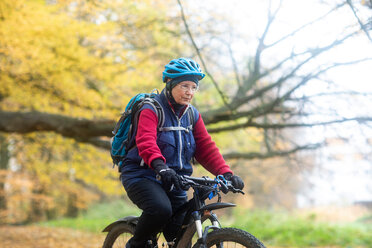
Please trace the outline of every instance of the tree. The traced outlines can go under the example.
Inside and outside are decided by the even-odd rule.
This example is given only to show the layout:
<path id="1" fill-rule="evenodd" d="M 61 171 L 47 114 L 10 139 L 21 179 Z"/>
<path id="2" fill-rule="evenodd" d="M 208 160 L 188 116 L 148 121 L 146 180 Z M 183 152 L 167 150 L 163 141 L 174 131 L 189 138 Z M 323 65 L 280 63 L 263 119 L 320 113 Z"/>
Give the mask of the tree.
<path id="1" fill-rule="evenodd" d="M 221 25 L 212 25 L 222 20 L 223 16 L 208 15 L 208 20 L 201 23 L 202 17 L 196 14 L 207 15 L 200 10 L 191 12 L 192 3 L 184 9 L 181 1 L 162 2 L 144 1 L 133 3 L 119 3 L 115 1 L 96 1 L 70 0 L 48 5 L 36 0 L 21 4 L 7 0 L 0 3 L 0 131 L 7 133 L 16 133 L 31 146 L 20 147 L 19 160 L 26 159 L 33 162 L 28 176 L 37 175 L 32 182 L 49 181 L 41 175 L 63 176 L 63 182 L 69 185 L 70 198 L 66 197 L 64 201 L 73 201 L 75 195 L 81 188 L 88 189 L 91 182 L 95 187 L 88 192 L 102 192 L 103 187 L 94 176 L 90 177 L 81 172 L 90 169 L 88 165 L 108 162 L 108 153 L 104 150 L 96 150 L 84 142 L 107 150 L 117 114 L 135 92 L 149 90 L 159 86 L 163 65 L 175 56 L 195 57 L 209 76 L 203 82 L 201 91 L 195 101 L 210 132 L 221 146 L 227 159 L 234 165 L 233 159 L 259 159 L 288 156 L 299 151 L 317 148 L 325 144 L 324 140 L 313 142 L 301 139 L 294 130 L 288 134 L 287 130 L 349 123 L 370 124 L 372 117 L 366 113 L 350 116 L 341 116 L 330 108 L 318 105 L 316 99 L 350 99 L 365 101 L 371 94 L 337 89 L 326 75 L 336 68 L 371 61 L 371 54 L 347 60 L 325 60 L 323 55 L 336 51 L 351 40 L 362 38 L 369 40 L 370 20 L 363 12 L 365 7 L 350 1 L 341 1 L 323 8 L 321 13 L 307 23 L 301 24 L 280 36 L 275 36 L 275 21 L 280 17 L 281 4 L 269 6 L 266 23 L 257 39 L 244 40 L 256 47 L 237 59 L 234 44 L 234 28 L 226 24 L 226 30 L 220 31 Z M 296 37 L 332 18 L 339 13 L 352 17 L 353 21 L 334 30 L 332 25 L 329 30 L 336 33 L 333 38 L 301 44 L 296 44 Z M 36 166 L 40 157 L 31 158 L 33 154 L 26 155 L 28 150 L 36 151 L 46 149 L 41 158 L 45 167 Z M 304 94 L 313 86 L 330 87 L 325 91 L 312 94 Z M 55 174 L 47 168 L 55 165 L 55 160 L 60 170 Z M 59 192 L 54 188 L 47 195 L 57 198 Z M 89 153 L 89 162 L 78 155 L 82 152 Z M 226 142 L 226 132 L 237 137 Z M 32 148 L 34 139 L 43 144 Z M 229 66 L 216 58 L 231 62 Z M 81 207 L 86 202 L 74 202 Z M 81 168 L 80 174 L 73 171 Z M 314 108 L 320 114 L 314 115 Z M 49 143 L 57 143 L 55 147 Z M 95 152 L 99 158 L 97 163 Z"/>
<path id="2" fill-rule="evenodd" d="M 138 82 L 143 80 L 142 87 L 147 90 L 152 89 L 156 82 L 158 67 L 183 44 L 172 31 L 177 25 L 166 13 L 166 3 L 152 3 L 146 0 L 141 3 L 110 1 L 102 3 L 95 1 L 11 1 L 7 0 L 0 2 L 0 108 L 2 113 L 22 113 L 32 111 L 69 117 L 73 120 L 92 119 L 114 119 L 126 101 L 138 88 Z M 63 215 L 75 216 L 78 209 L 85 209 L 90 202 L 104 199 L 109 196 L 122 194 L 121 186 L 117 179 L 117 170 L 110 170 L 111 165 L 106 151 L 73 140 L 51 132 L 33 132 L 33 131 L 24 135 L 4 134 L 6 141 L 12 143 L 11 157 L 14 162 L 11 168 L 1 171 L 1 185 L 8 184 L 7 190 L 1 190 L 2 208 L 1 213 L 8 213 L 8 222 L 19 222 L 36 221 Z M 6 126 L 12 125 L 12 118 L 1 116 L 1 121 L 7 122 Z M 66 120 L 59 118 L 55 124 L 68 124 Z M 175 43 L 167 44 L 168 37 L 174 37 Z M 2 166 L 9 159 L 1 154 Z M 107 130 L 111 128 L 105 120 Z M 2 151 L 6 148 L 2 141 Z"/>
<path id="3" fill-rule="evenodd" d="M 370 127 L 371 119 L 368 109 L 363 107 L 371 104 L 371 91 L 359 91 L 350 87 L 342 88 L 334 76 L 337 68 L 350 68 L 354 65 L 364 65 L 365 75 L 371 65 L 372 54 L 363 49 L 364 53 L 349 53 L 355 49 L 349 45 L 358 40 L 363 40 L 364 47 L 372 47 L 369 37 L 370 27 L 370 9 L 348 1 L 343 1 L 333 4 L 316 5 L 316 12 L 310 9 L 302 12 L 297 7 L 306 4 L 284 1 L 270 1 L 266 25 L 260 23 L 260 17 L 254 14 L 256 2 L 250 4 L 237 1 L 223 9 L 232 16 L 236 15 L 234 9 L 244 10 L 255 17 L 244 21 L 246 26 L 226 23 L 226 29 L 222 23 L 210 22 L 219 28 L 219 32 L 210 33 L 202 31 L 197 24 L 197 18 L 193 18 L 190 13 L 198 13 L 184 2 L 178 1 L 185 27 L 185 32 L 195 50 L 195 54 L 210 74 L 220 77 L 211 77 L 215 91 L 220 97 L 220 108 L 208 109 L 204 117 L 209 125 L 209 132 L 222 132 L 246 128 L 247 132 L 238 134 L 247 138 L 250 131 L 257 129 L 262 131 L 260 150 L 253 152 L 246 152 L 251 149 L 226 150 L 225 158 L 268 158 L 274 156 L 286 156 L 290 159 L 283 164 L 293 171 L 290 177 L 287 172 L 281 173 L 279 167 L 272 163 L 280 163 L 280 157 L 275 161 L 271 160 L 270 170 L 262 171 L 268 176 L 260 182 L 266 187 L 271 179 L 279 174 L 288 179 L 285 186 L 299 188 L 299 180 L 306 184 L 303 179 L 304 171 L 311 168 L 309 161 L 316 162 L 310 157 L 298 152 L 331 144 L 330 138 L 337 138 L 357 146 L 358 156 L 368 159 L 371 153 L 370 144 L 371 131 Z M 310 17 L 306 12 L 313 13 L 308 21 L 303 23 L 298 20 L 291 20 L 290 30 L 279 32 L 278 23 L 285 23 L 282 15 L 291 15 L 293 11 Z M 257 26 L 261 27 L 258 38 L 249 40 L 239 30 L 254 30 Z M 258 186 L 259 174 L 250 175 L 255 169 L 249 170 L 246 182 L 253 183 L 251 189 Z M 270 205 L 278 195 L 277 186 L 273 188 Z M 338 19 L 341 14 L 344 21 L 333 25 L 329 24 Z M 358 132 L 362 140 L 360 146 L 355 140 Z M 264 170 L 268 165 L 264 162 L 260 162 L 258 166 Z M 219 75 L 221 71 L 228 75 L 229 81 Z M 255 202 L 262 202 L 259 198 L 265 198 L 258 193 Z M 288 5 L 294 5 L 291 11 L 282 12 L 288 9 Z M 316 34 L 321 32 L 325 37 L 316 38 Z M 357 80 L 358 76 L 354 75 L 350 82 Z M 215 102 L 208 102 L 209 106 L 216 106 Z M 240 39 L 243 35 L 245 43 Z M 342 57 L 337 53 L 346 54 Z M 313 3 L 308 2 L 310 8 Z M 245 59 L 244 66 L 240 66 Z M 241 165 L 242 161 L 235 162 Z M 367 79 L 358 77 L 364 81 Z M 251 164 L 257 164 L 254 160 Z"/>
<path id="4" fill-rule="evenodd" d="M 4 139 L 4 135 L 0 135 L 0 194 L 0 223 L 4 223 L 4 217 L 2 217 L 6 215 L 6 212 L 7 200 L 4 193 L 5 191 L 5 183 L 6 179 L 5 178 L 6 172 L 8 169 L 9 159 L 9 155 L 8 144 L 5 138 Z"/>
<path id="5" fill-rule="evenodd" d="M 311 104 L 311 99 L 324 96 L 347 96 L 362 97 L 369 96 L 371 93 L 343 92 L 326 92 L 311 96 L 306 95 L 296 96 L 297 91 L 301 88 L 318 81 L 328 81 L 323 75 L 334 68 L 372 60 L 368 53 L 365 57 L 348 61 L 322 61 L 322 55 L 335 49 L 350 40 L 362 35 L 361 30 L 367 31 L 368 23 L 364 23 L 360 20 L 352 26 L 342 30 L 342 35 L 331 41 L 308 48 L 294 48 L 286 52 L 283 57 L 277 59 L 269 65 L 263 65 L 264 55 L 272 48 L 292 39 L 295 35 L 349 6 L 347 0 L 334 6 L 330 6 L 329 10 L 313 20 L 284 35 L 276 40 L 268 42 L 266 41 L 272 29 L 275 19 L 280 11 L 280 4 L 276 9 L 270 8 L 267 23 L 259 39 L 253 56 L 249 60 L 246 73 L 239 74 L 235 69 L 236 84 L 226 83 L 224 87 L 229 89 L 222 90 L 220 84 L 216 82 L 200 49 L 205 44 L 197 45 L 187 23 L 180 0 L 181 16 L 185 25 L 185 30 L 203 66 L 221 99 L 222 105 L 215 104 L 202 114 L 206 124 L 210 127 L 209 132 L 214 133 L 223 132 L 247 128 L 257 128 L 270 132 L 286 128 L 322 126 L 348 122 L 369 123 L 372 119 L 369 115 L 348 117 L 336 116 L 327 120 L 304 122 L 304 118 L 310 115 L 309 110 L 304 107 Z M 91 120 L 71 117 L 67 115 L 53 114 L 42 112 L 8 112 L 1 112 L 0 130 L 7 132 L 29 133 L 35 131 L 53 131 L 71 138 L 96 145 L 100 147 L 109 148 L 109 142 L 101 137 L 103 136 L 110 137 L 114 120 Z M 272 145 L 270 140 L 266 140 L 267 147 L 266 152 L 256 153 L 245 152 L 225 154 L 227 158 L 261 158 L 286 155 L 304 149 L 318 148 L 321 144 L 306 144 L 302 146 L 293 145 L 284 150 L 275 149 Z M 238 68 L 233 57 L 232 57 L 233 68 Z M 210 41 L 205 39 L 204 44 Z M 212 128 L 212 124 L 218 124 Z"/>

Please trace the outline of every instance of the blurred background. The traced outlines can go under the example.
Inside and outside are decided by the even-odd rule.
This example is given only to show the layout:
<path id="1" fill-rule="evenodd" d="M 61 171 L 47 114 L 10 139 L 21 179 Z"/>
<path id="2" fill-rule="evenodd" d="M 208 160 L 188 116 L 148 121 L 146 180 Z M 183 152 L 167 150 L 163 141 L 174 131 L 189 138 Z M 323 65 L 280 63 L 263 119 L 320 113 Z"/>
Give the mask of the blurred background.
<path id="1" fill-rule="evenodd" d="M 118 178 L 117 168 L 113 168 L 109 151 L 111 131 L 130 98 L 140 92 L 149 92 L 155 88 L 161 90 L 164 86 L 161 79 L 164 67 L 172 58 L 189 57 L 197 61 L 207 75 L 192 102 L 199 109 L 210 133 L 232 169 L 246 181 L 245 196 L 229 195 L 223 199 L 239 204 L 236 210 L 219 214 L 231 225 L 242 228 L 255 235 L 270 247 L 326 247 L 371 247 L 372 215 L 372 85 L 372 2 L 367 0 L 307 1 L 281 0 L 264 1 L 220 0 L 190 1 L 172 0 L 140 0 L 136 1 L 98 0 L 0 0 L 0 228 L 26 227 L 16 232 L 29 232 L 31 243 L 40 228 L 45 232 L 62 227 L 97 234 L 108 224 L 118 218 L 140 212 L 128 200 Z M 16 247 L 15 242 L 22 242 L 15 236 L 2 236 L 3 247 Z M 100 246 L 102 237 L 94 238 L 70 247 Z M 195 165 L 195 176 L 209 175 L 200 165 Z M 59 247 L 54 235 L 52 241 L 45 241 L 45 247 Z"/>

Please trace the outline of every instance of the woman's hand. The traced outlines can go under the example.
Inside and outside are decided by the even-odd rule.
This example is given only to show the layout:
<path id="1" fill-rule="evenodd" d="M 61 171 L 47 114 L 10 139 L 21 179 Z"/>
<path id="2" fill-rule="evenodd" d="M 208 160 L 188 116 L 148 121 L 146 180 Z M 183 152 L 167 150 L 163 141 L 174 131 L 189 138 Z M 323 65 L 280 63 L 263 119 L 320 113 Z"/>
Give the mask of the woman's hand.
<path id="1" fill-rule="evenodd" d="M 173 190 L 173 187 L 178 190 L 181 190 L 180 180 L 179 176 L 174 170 L 170 168 L 165 168 L 167 169 L 162 169 L 156 173 L 159 175 L 165 189 L 169 191 Z"/>
<path id="2" fill-rule="evenodd" d="M 224 178 L 229 181 L 231 181 L 232 184 L 234 188 L 242 190 L 244 187 L 244 182 L 239 176 L 235 175 L 231 174 L 233 173 L 228 172 L 228 173 L 223 174 Z"/>
<path id="3" fill-rule="evenodd" d="M 180 178 L 178 174 L 172 169 L 167 166 L 162 159 L 155 159 L 152 163 L 152 167 L 159 177 L 165 189 L 169 191 L 173 190 L 173 187 L 178 190 L 182 189 L 180 182 Z"/>

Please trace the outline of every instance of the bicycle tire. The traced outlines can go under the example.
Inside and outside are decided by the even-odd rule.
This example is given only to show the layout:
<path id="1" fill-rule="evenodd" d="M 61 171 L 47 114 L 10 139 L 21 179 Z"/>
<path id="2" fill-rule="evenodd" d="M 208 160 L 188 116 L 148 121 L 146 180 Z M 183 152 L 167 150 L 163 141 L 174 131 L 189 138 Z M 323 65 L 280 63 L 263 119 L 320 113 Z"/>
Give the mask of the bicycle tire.
<path id="1" fill-rule="evenodd" d="M 134 235 L 135 227 L 134 225 L 126 223 L 119 223 L 110 230 L 106 237 L 102 248 L 114 248 L 118 247 L 123 248 L 126 244 L 129 239 Z"/>
<path id="2" fill-rule="evenodd" d="M 255 237 L 249 233 L 243 230 L 235 228 L 222 228 L 213 231 L 207 234 L 206 243 L 208 248 L 213 247 L 217 248 L 222 247 L 226 248 L 230 247 L 239 248 L 237 247 L 256 248 L 265 248 L 261 241 L 260 241 Z M 198 248 L 202 246 L 199 244 L 195 244 L 192 248 Z"/>

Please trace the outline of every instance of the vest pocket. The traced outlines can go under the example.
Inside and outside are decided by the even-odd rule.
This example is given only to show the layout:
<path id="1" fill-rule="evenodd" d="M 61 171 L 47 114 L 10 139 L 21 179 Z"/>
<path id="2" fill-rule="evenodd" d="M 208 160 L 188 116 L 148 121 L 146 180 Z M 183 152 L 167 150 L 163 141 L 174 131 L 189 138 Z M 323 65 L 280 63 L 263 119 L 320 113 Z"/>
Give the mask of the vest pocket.
<path id="1" fill-rule="evenodd" d="M 168 166 L 172 166 L 178 157 L 177 148 L 173 132 L 161 132 L 157 140 L 157 143 L 160 149 L 162 154 L 165 158 L 168 165 Z"/>
<path id="2" fill-rule="evenodd" d="M 196 148 L 196 144 L 193 136 L 192 133 L 185 133 L 184 136 L 184 141 L 185 146 L 184 149 L 185 159 L 188 164 L 191 161 L 194 156 Z"/>

